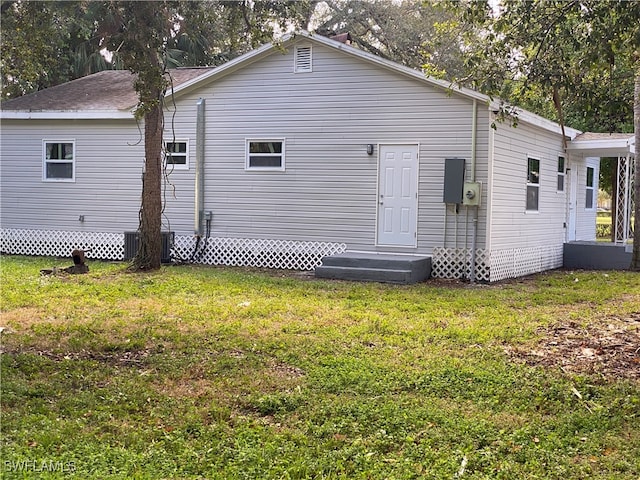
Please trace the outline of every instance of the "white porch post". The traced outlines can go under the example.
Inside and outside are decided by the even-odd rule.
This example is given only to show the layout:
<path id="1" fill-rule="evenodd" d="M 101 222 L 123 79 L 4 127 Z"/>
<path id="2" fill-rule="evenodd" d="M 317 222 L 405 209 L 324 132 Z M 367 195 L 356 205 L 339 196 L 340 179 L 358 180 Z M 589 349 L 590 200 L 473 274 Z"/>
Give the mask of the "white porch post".
<path id="1" fill-rule="evenodd" d="M 619 156 L 617 166 L 618 194 L 617 193 L 616 204 L 615 239 L 615 244 L 626 244 L 629 238 L 633 238 L 633 232 L 631 218 L 633 210 L 633 191 L 635 158 L 631 154 L 627 154 L 624 158 Z"/>

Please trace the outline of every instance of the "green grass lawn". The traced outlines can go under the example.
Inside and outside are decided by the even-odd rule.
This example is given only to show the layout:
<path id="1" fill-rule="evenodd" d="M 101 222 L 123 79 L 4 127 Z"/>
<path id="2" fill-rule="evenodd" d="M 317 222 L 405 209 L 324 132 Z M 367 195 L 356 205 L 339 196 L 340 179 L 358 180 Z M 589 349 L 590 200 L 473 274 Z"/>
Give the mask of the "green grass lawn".
<path id="1" fill-rule="evenodd" d="M 58 478 L 355 479 L 640 479 L 640 375 L 613 375 L 568 368 L 561 360 L 533 366 L 508 352 L 532 352 L 531 358 L 554 355 L 553 341 L 547 353 L 538 352 L 542 340 L 565 324 L 578 331 L 625 324 L 637 334 L 640 323 L 640 279 L 631 272 L 555 272 L 491 286 L 438 281 L 409 286 L 320 281 L 300 275 L 226 268 L 170 267 L 149 274 L 128 274 L 124 264 L 91 262 L 89 275 L 41 277 L 38 270 L 71 263 L 52 259 L 4 256 L 1 260 L 1 404 L 2 478 Z"/>

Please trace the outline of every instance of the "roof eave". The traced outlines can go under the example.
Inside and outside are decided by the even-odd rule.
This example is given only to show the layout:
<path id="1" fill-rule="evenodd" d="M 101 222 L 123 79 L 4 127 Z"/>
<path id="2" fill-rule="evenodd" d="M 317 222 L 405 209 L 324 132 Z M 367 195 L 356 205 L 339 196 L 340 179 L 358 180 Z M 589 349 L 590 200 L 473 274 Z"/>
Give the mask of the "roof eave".
<path id="1" fill-rule="evenodd" d="M 82 120 L 105 119 L 103 120 L 114 119 L 118 120 L 127 119 L 129 120 L 134 118 L 133 113 L 129 110 L 97 110 L 75 111 L 48 111 L 41 110 L 37 111 L 21 110 L 0 110 L 0 119 L 5 120 L 13 119 L 18 120 L 29 120 L 33 119 L 48 120 Z"/>
<path id="2" fill-rule="evenodd" d="M 518 120 L 526 123 L 561 135 L 563 134 L 563 130 L 562 126 L 555 122 L 536 114 L 518 107 L 515 107 L 514 115 Z M 582 133 L 581 131 L 565 125 L 564 128 L 564 135 L 572 140 Z M 504 102 L 497 100 L 492 100 L 489 106 L 491 111 L 496 112 L 501 108 L 505 106 Z"/>

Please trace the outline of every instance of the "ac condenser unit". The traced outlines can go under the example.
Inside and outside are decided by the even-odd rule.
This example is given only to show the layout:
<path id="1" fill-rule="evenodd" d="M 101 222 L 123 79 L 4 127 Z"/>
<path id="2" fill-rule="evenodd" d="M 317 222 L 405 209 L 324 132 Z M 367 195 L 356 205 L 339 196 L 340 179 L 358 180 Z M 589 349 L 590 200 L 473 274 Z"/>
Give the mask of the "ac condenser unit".
<path id="1" fill-rule="evenodd" d="M 124 260 L 130 260 L 134 258 L 138 250 L 139 232 L 124 232 Z M 171 263 L 171 249 L 174 243 L 175 233 L 173 232 L 162 232 L 162 244 L 161 263 Z"/>

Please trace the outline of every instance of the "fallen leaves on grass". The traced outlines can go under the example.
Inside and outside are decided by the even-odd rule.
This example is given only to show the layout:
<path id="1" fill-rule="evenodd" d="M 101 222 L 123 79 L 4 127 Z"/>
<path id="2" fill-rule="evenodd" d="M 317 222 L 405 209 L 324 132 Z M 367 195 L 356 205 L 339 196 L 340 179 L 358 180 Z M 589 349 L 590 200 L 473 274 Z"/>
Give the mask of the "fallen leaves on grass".
<path id="1" fill-rule="evenodd" d="M 622 378 L 640 380 L 640 312 L 635 312 L 623 317 L 607 317 L 596 323 L 584 326 L 574 322 L 552 326 L 544 330 L 544 337 L 535 348 L 529 349 L 522 347 L 505 347 L 505 351 L 511 358 L 534 366 L 557 367 L 567 373 L 590 374 L 597 374 L 607 378 Z"/>

